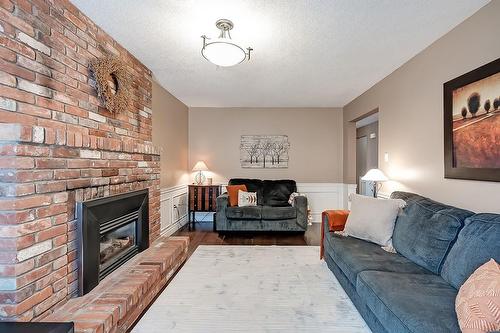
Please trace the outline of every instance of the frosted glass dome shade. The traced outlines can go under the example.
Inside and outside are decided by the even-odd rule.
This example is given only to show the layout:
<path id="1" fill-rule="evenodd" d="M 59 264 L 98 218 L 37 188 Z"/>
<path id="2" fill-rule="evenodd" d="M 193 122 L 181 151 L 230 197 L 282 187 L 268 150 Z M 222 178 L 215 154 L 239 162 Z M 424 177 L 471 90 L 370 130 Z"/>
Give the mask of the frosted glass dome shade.
<path id="1" fill-rule="evenodd" d="M 218 66 L 225 67 L 233 66 L 240 63 L 245 60 L 246 54 L 244 50 L 239 46 L 233 43 L 229 42 L 227 38 L 220 38 L 213 42 L 206 44 L 202 50 L 203 57 L 212 63 Z"/>

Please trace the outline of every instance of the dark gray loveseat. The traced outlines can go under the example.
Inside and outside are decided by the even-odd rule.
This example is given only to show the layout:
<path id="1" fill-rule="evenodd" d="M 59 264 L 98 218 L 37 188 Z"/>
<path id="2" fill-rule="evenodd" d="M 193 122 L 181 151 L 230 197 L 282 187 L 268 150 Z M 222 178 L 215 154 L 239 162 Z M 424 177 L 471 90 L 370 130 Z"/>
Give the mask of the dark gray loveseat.
<path id="1" fill-rule="evenodd" d="M 403 192 L 394 192 L 391 197 L 406 200 L 407 206 L 397 218 L 393 234 L 393 244 L 398 253 L 394 254 L 386 252 L 378 245 L 351 237 L 342 237 L 328 231 L 328 223 L 324 223 L 325 233 L 323 244 L 325 252 L 325 261 L 374 333 L 441 333 L 460 332 L 455 309 L 455 300 L 459 288 L 475 269 L 492 258 L 500 262 L 500 214 L 475 214 L 469 211 L 439 203 L 415 194 Z"/>
<path id="2" fill-rule="evenodd" d="M 295 197 L 293 206 L 288 203 L 289 198 L 292 193 L 297 191 L 296 182 L 292 180 L 273 180 L 243 179 L 231 179 L 228 185 L 246 185 L 248 192 L 257 192 L 257 206 L 253 207 L 230 207 L 227 192 L 217 198 L 217 210 L 215 220 L 216 229 L 218 232 L 235 231 L 286 231 L 305 232 L 307 228 L 307 198 L 303 196 L 299 196 Z"/>

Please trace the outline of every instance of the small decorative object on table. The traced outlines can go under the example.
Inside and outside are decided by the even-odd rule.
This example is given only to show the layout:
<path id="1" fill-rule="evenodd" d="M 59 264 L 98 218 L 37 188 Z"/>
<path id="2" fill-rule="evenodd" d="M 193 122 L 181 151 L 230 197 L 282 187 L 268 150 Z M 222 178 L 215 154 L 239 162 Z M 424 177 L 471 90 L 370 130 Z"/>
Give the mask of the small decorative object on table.
<path id="1" fill-rule="evenodd" d="M 221 185 L 199 185 L 193 184 L 188 186 L 189 188 L 188 194 L 189 196 L 188 226 L 188 229 L 191 230 L 191 222 L 193 227 L 196 221 L 195 216 L 195 212 L 216 212 L 216 198 L 220 195 L 221 189 Z M 214 222 L 214 232 L 215 230 L 215 220 Z"/>

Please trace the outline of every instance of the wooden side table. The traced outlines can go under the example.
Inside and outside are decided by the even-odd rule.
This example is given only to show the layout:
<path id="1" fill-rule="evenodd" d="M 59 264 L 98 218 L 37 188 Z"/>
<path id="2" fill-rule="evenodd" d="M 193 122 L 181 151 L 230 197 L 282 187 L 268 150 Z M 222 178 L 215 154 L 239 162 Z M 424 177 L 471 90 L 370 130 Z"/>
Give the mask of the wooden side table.
<path id="1" fill-rule="evenodd" d="M 193 184 L 188 186 L 189 203 L 188 216 L 188 230 L 191 231 L 191 222 L 193 225 L 193 230 L 196 221 L 195 218 L 195 212 L 216 212 L 216 198 L 220 195 L 221 189 L 221 185 L 197 185 Z M 214 232 L 215 230 L 215 220 L 213 223 Z"/>

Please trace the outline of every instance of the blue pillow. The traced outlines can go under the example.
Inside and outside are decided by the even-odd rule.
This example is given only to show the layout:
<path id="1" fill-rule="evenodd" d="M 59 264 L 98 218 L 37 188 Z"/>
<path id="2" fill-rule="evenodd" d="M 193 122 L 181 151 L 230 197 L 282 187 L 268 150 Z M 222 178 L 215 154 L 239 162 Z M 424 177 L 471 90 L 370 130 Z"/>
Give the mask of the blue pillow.
<path id="1" fill-rule="evenodd" d="M 451 249 L 444 263 L 441 275 L 445 280 L 458 289 L 473 272 L 480 266 L 488 261 L 492 258 L 500 263 L 500 214 L 490 214 L 484 213 L 474 215 L 466 219 L 464 227 L 459 234 L 456 243 Z"/>

